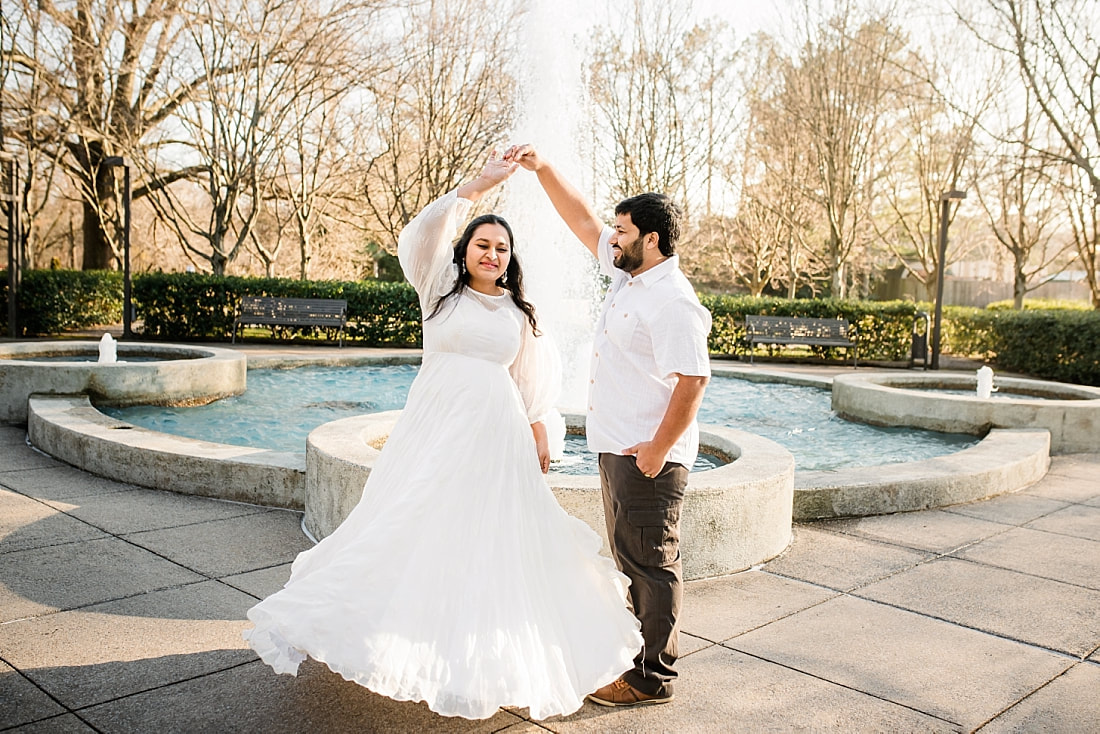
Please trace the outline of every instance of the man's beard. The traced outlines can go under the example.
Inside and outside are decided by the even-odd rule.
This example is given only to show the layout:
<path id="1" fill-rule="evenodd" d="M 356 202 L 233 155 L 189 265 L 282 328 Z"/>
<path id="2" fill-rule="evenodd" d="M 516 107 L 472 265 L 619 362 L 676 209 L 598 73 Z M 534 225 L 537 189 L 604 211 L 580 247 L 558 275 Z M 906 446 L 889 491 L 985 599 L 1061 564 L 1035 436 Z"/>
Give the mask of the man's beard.
<path id="1" fill-rule="evenodd" d="M 632 273 L 638 269 L 643 265 L 643 243 L 644 235 L 641 235 L 626 247 L 620 246 L 620 256 L 614 259 L 613 263 L 616 268 Z"/>

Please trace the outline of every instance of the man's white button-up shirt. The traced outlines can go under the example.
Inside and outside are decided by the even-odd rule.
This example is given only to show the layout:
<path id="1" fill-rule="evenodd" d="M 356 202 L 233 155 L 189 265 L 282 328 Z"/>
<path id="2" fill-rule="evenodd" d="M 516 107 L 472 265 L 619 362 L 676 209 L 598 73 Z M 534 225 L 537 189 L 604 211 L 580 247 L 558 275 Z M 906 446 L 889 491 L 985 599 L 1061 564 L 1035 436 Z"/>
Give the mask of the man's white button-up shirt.
<path id="1" fill-rule="evenodd" d="M 590 374 L 586 426 L 588 446 L 592 452 L 621 454 L 624 449 L 653 438 L 665 414 L 679 374 L 710 377 L 707 343 L 712 317 L 700 304 L 692 287 L 678 267 L 678 256 L 673 256 L 635 277 L 614 267 L 610 241 L 615 231 L 608 226 L 601 234 L 597 250 L 602 273 L 613 278 L 596 328 Z M 667 460 L 692 468 L 698 452 L 698 425 L 694 422 L 673 447 Z"/>

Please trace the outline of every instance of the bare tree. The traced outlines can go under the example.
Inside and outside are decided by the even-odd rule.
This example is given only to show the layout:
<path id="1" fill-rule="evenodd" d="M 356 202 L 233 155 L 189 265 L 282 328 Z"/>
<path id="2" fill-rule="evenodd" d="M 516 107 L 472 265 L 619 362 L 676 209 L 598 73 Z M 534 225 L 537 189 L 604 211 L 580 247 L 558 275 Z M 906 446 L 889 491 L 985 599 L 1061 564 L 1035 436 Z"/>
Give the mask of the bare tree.
<path id="1" fill-rule="evenodd" d="M 748 111 L 743 159 L 738 189 L 742 192 L 742 204 L 737 217 L 745 231 L 743 240 L 747 245 L 775 251 L 770 276 L 777 285 L 785 286 L 788 297 L 793 298 L 802 286 L 807 285 L 817 291 L 814 280 L 821 270 L 821 263 L 811 244 L 822 228 L 815 223 L 820 217 L 811 182 L 815 181 L 816 164 L 807 130 L 788 115 L 789 98 L 784 83 L 789 61 L 773 38 L 758 35 L 746 56 L 756 61 L 748 76 L 750 82 L 746 93 Z M 734 166 L 729 173 L 739 171 Z"/>
<path id="2" fill-rule="evenodd" d="M 589 44 L 587 74 L 590 96 L 598 111 L 596 128 L 602 156 L 597 166 L 613 174 L 610 197 L 615 200 L 645 191 L 662 191 L 706 216 L 719 212 L 714 200 L 718 174 L 732 154 L 729 144 L 740 116 L 736 61 L 738 53 L 729 25 L 713 20 L 691 23 L 691 3 L 669 3 L 652 0 L 633 0 L 617 44 L 608 44 L 603 32 L 594 33 Z"/>
<path id="3" fill-rule="evenodd" d="M 592 37 L 588 76 L 591 97 L 601 114 L 601 122 L 605 124 L 608 163 L 606 170 L 615 171 L 611 197 L 616 200 L 645 191 L 660 191 L 682 201 L 686 200 L 688 170 L 692 161 L 687 153 L 688 137 L 685 122 L 687 102 L 684 98 L 686 90 L 684 40 L 690 31 L 686 4 L 661 3 L 633 0 L 617 44 L 608 44 L 602 30 Z"/>
<path id="4" fill-rule="evenodd" d="M 1066 166 L 1062 183 L 1057 189 L 1058 193 L 1065 205 L 1069 215 L 1071 235 L 1090 290 L 1094 309 L 1100 309 L 1100 288 L 1098 288 L 1098 276 L 1100 265 L 1097 244 L 1100 239 L 1100 198 L 1096 197 L 1088 186 L 1087 174 L 1078 166 Z"/>
<path id="5" fill-rule="evenodd" d="M 114 230 L 117 191 L 116 170 L 102 164 L 108 156 L 130 155 L 159 144 L 155 137 L 182 104 L 197 96 L 207 79 L 173 73 L 177 60 L 188 57 L 187 39 L 181 35 L 184 18 L 180 0 L 150 0 L 144 3 L 80 0 L 60 5 L 48 0 L 12 0 L 25 32 L 13 34 L 3 54 L 18 71 L 17 99 L 8 98 L 14 114 L 28 122 L 10 129 L 29 148 L 60 162 L 75 183 L 83 204 L 83 267 L 88 268 L 111 268 L 117 259 L 118 238 Z M 195 174 L 195 169 L 184 166 L 165 171 L 157 186 Z M 134 188 L 135 199 L 148 194 L 151 187 L 139 185 Z"/>
<path id="6" fill-rule="evenodd" d="M 342 113 L 338 99 L 329 88 L 330 81 L 326 78 L 311 94 L 318 94 L 327 99 L 318 105 L 308 96 L 297 97 L 292 103 L 300 109 L 293 116 L 291 129 L 283 154 L 278 161 L 278 176 L 271 181 L 271 196 L 274 214 L 278 222 L 279 237 L 286 228 L 292 231 L 297 245 L 299 279 L 308 279 L 315 245 L 328 229 L 326 223 L 346 192 L 341 186 L 350 170 L 352 155 L 341 137 L 353 122 Z"/>
<path id="7" fill-rule="evenodd" d="M 1095 29 L 1100 26 L 1100 6 L 1091 0 L 988 0 L 986 7 L 993 20 L 991 29 L 982 25 L 982 19 L 964 18 L 977 35 L 997 50 L 1014 59 L 1024 85 L 1030 90 L 1036 105 L 1051 126 L 1050 140 L 1036 140 L 1034 144 L 1038 152 L 1076 171 L 1062 179 L 1069 188 L 1062 197 L 1070 204 L 1078 255 L 1084 268 L 1094 307 L 1100 310 L 1100 275 L 1096 267 L 1098 246 L 1095 213 L 1100 200 L 1100 40 Z"/>
<path id="8" fill-rule="evenodd" d="M 731 141 L 737 137 L 744 118 L 740 80 L 738 70 L 741 53 L 735 45 L 731 30 L 726 24 L 708 20 L 692 29 L 686 38 L 687 56 L 696 60 L 690 67 L 695 81 L 688 81 L 689 89 L 698 89 L 698 97 L 692 106 L 691 125 L 701 142 L 702 165 L 694 168 L 702 172 L 700 186 L 704 192 L 703 217 L 709 217 L 719 212 L 722 208 L 717 189 L 722 187 L 722 171 L 736 155 Z"/>
<path id="9" fill-rule="evenodd" d="M 914 51 L 909 53 L 904 64 L 906 83 L 898 95 L 899 108 L 887 118 L 891 123 L 883 137 L 883 147 L 889 151 L 888 158 L 882 161 L 883 174 L 880 178 L 879 213 L 871 222 L 880 237 L 911 277 L 923 284 L 930 298 L 940 268 L 948 265 L 939 262 L 938 239 L 942 209 L 940 197 L 946 191 L 965 187 L 973 164 L 977 125 L 982 111 L 996 95 L 989 86 L 977 91 L 977 97 L 968 101 L 966 114 L 956 110 L 940 92 L 940 80 L 947 74 L 934 50 L 931 60 Z M 950 253 L 956 261 L 964 258 L 968 250 L 955 246 Z"/>
<path id="10" fill-rule="evenodd" d="M 368 78 L 357 147 L 362 153 L 358 173 L 358 198 L 345 206 L 344 221 L 354 221 L 365 207 L 367 239 L 394 253 L 399 232 L 424 205 L 451 189 L 472 172 L 490 148 L 504 144 L 503 136 L 512 122 L 515 81 L 506 70 L 514 38 L 512 24 L 516 16 L 473 0 L 434 0 L 407 6 L 397 37 L 381 41 L 390 43 L 392 67 Z"/>
<path id="11" fill-rule="evenodd" d="M 51 90 L 41 79 L 41 67 L 33 61 L 44 55 L 43 47 L 50 45 L 42 30 L 43 12 L 33 7 L 29 13 L 20 8 L 0 15 L 0 36 L 6 40 L 0 60 L 0 142 L 5 152 L 16 155 L 21 173 L 21 189 L 18 193 L 24 214 L 20 219 L 26 259 L 23 267 L 34 268 L 50 243 L 65 238 L 64 224 L 67 217 L 59 216 L 66 205 L 64 185 L 56 185 L 65 178 L 60 159 L 65 151 L 61 144 L 72 121 L 41 113 L 52 104 Z M 48 209 L 53 216 L 44 216 Z"/>
<path id="12" fill-rule="evenodd" d="M 1026 92 L 1021 121 L 1009 141 L 994 141 L 995 149 L 987 158 L 989 169 L 977 190 L 977 197 L 997 241 L 1012 258 L 1014 308 L 1021 309 L 1026 294 L 1043 283 L 1035 281 L 1042 275 L 1049 275 L 1050 265 L 1062 261 L 1072 245 L 1063 240 L 1059 243 L 1059 227 L 1064 221 L 1063 210 L 1064 202 L 1060 201 L 1055 190 L 1059 182 L 1057 167 L 1050 158 L 1037 152 L 1034 144 L 1038 136 L 1036 128 L 1043 121 L 1036 113 L 1030 92 Z"/>
<path id="13" fill-rule="evenodd" d="M 797 58 L 786 66 L 784 84 L 786 111 L 810 145 L 816 173 L 809 188 L 824 213 L 827 234 L 823 254 L 830 275 L 832 296 L 845 297 L 848 286 L 847 265 L 860 246 L 869 240 L 867 220 L 876 169 L 874 161 L 880 137 L 880 122 L 894 100 L 896 57 L 905 48 L 905 39 L 885 14 L 861 20 L 852 2 L 842 2 L 834 15 L 819 21 L 808 5 L 804 6 L 803 44 Z"/>
<path id="14" fill-rule="evenodd" d="M 279 249 L 278 237 L 265 244 L 255 229 L 275 173 L 276 163 L 291 130 L 294 113 L 310 114 L 294 104 L 304 99 L 320 106 L 326 98 L 309 94 L 322 76 L 333 73 L 330 54 L 347 37 L 355 33 L 363 7 L 350 3 L 318 10 L 306 0 L 265 0 L 259 3 L 218 3 L 201 0 L 187 20 L 186 32 L 200 52 L 197 56 L 207 95 L 180 108 L 179 117 L 197 167 L 202 170 L 201 188 L 161 186 L 152 201 L 164 221 L 173 228 L 186 252 L 216 274 L 223 274 L 246 244 L 251 244 L 270 274 Z M 149 178 L 158 185 L 162 180 L 157 160 L 143 160 Z M 206 206 L 195 207 L 191 194 L 201 189 Z"/>

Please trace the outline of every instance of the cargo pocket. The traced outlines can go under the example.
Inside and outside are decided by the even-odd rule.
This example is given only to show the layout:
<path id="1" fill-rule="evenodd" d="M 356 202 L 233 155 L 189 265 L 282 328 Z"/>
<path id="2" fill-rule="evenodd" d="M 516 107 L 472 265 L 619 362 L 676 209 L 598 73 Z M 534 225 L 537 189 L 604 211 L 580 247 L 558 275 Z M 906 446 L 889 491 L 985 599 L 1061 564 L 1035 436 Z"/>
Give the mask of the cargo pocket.
<path id="1" fill-rule="evenodd" d="M 680 559 L 679 544 L 679 523 L 680 509 L 679 506 L 650 509 L 627 509 L 627 518 L 631 527 L 635 529 L 639 544 L 637 559 L 644 566 L 666 567 L 675 563 Z"/>

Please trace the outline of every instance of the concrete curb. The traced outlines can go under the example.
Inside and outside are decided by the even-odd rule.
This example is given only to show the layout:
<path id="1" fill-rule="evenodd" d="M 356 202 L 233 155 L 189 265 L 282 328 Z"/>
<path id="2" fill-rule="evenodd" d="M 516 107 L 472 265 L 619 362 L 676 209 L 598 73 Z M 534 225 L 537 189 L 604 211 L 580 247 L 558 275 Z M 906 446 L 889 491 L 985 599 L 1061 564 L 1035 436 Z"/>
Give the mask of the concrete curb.
<path id="1" fill-rule="evenodd" d="M 1100 388 L 1027 379 L 997 377 L 995 382 L 1000 391 L 996 398 L 979 399 L 976 394 L 964 395 L 937 393 L 937 389 L 975 390 L 976 378 L 970 375 L 924 374 L 879 374 L 839 375 L 833 379 L 832 408 L 841 417 L 877 425 L 894 426 L 901 425 L 940 431 L 981 435 L 991 428 L 1028 428 L 1049 430 L 1051 452 L 1057 454 L 1095 451 L 1100 444 Z M 1036 396 L 1044 399 L 1028 399 L 1024 396 Z M 1018 398 L 1007 397 L 1014 394 L 1022 396 Z"/>
<path id="2" fill-rule="evenodd" d="M 1019 490 L 1040 480 L 1046 473 L 1049 466 L 1050 435 L 1046 430 L 994 429 L 977 445 L 959 452 L 923 461 L 830 471 L 801 472 L 796 475 L 793 515 L 795 521 L 885 514 L 934 508 L 969 502 Z"/>
<path id="3" fill-rule="evenodd" d="M 95 409 L 85 395 L 71 396 L 32 395 L 28 403 L 28 433 L 34 446 L 56 458 L 93 474 L 134 485 L 176 492 L 299 510 L 303 508 L 305 497 L 305 460 L 301 455 L 254 448 L 232 446 L 174 436 L 144 429 L 109 417 Z"/>

